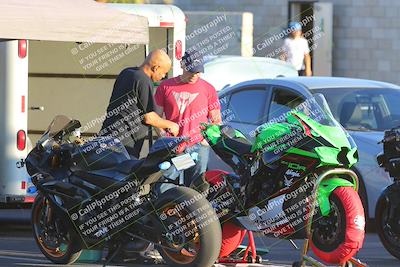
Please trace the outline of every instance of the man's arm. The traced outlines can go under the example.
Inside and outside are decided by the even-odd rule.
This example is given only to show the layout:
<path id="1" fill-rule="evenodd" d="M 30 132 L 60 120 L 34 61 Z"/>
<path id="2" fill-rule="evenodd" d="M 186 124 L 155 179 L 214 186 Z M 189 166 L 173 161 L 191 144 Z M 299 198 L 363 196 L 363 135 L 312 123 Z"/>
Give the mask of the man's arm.
<path id="1" fill-rule="evenodd" d="M 156 112 L 152 111 L 153 112 L 146 113 L 144 116 L 144 122 L 149 125 L 159 128 L 166 129 L 170 131 L 172 135 L 177 136 L 179 132 L 179 125 L 171 121 L 161 118 Z"/>
<path id="2" fill-rule="evenodd" d="M 312 76 L 311 63 L 311 57 L 309 53 L 307 53 L 304 55 L 305 69 L 305 75 L 308 76 Z"/>
<path id="3" fill-rule="evenodd" d="M 216 124 L 221 125 L 222 123 L 222 118 L 220 109 L 216 109 L 209 111 L 209 117 L 211 121 L 212 124 Z"/>
<path id="4" fill-rule="evenodd" d="M 218 95 L 215 89 L 212 85 L 210 85 L 209 90 L 209 96 L 210 96 L 208 100 L 208 118 L 211 122 L 213 124 L 222 124 L 222 120 L 220 104 Z"/>
<path id="5" fill-rule="evenodd" d="M 286 61 L 287 59 L 288 47 L 286 43 L 286 40 L 284 40 L 283 45 L 281 47 L 281 54 L 279 55 L 279 59 L 283 61 Z"/>

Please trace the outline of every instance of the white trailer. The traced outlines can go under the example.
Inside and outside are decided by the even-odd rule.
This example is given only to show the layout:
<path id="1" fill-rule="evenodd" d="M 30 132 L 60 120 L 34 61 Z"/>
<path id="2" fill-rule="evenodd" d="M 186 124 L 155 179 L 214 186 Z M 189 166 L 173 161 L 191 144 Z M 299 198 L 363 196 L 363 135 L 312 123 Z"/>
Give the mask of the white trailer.
<path id="1" fill-rule="evenodd" d="M 29 178 L 24 166 L 24 160 L 29 151 L 29 141 L 34 144 L 47 127 L 54 115 L 63 114 L 80 120 L 83 126 L 86 134 L 92 134 L 97 132 L 101 126 L 99 119 L 105 112 L 116 76 L 125 67 L 140 65 L 149 50 L 156 48 L 165 48 L 173 61 L 173 67 L 168 76 L 180 74 L 179 61 L 185 48 L 185 18 L 183 12 L 176 7 L 164 5 L 102 4 L 94 3 L 98 5 L 112 7 L 115 11 L 147 17 L 148 25 L 148 42 L 144 43 L 127 42 L 123 38 L 109 42 L 101 42 L 101 37 L 96 36 L 94 41 L 78 42 L 52 39 L 48 40 L 15 40 L 5 39 L 0 41 L 0 105 L 1 109 L 0 124 L 0 202 L 29 202 L 33 200 L 33 195 L 26 193 L 29 186 Z"/>

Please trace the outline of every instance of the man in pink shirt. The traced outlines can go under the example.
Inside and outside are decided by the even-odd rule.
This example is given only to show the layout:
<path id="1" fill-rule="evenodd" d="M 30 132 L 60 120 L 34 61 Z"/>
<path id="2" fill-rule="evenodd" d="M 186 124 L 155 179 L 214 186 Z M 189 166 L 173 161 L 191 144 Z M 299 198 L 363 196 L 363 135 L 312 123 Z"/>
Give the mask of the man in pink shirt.
<path id="1" fill-rule="evenodd" d="M 186 186 L 191 186 L 194 181 L 201 177 L 206 170 L 209 156 L 209 146 L 202 136 L 200 130 L 200 123 L 205 123 L 209 122 L 217 124 L 221 124 L 221 116 L 219 100 L 215 88 L 210 84 L 200 78 L 200 73 L 204 72 L 204 61 L 202 55 L 195 51 L 187 52 L 182 58 L 181 65 L 183 69 L 183 74 L 179 76 L 163 81 L 157 89 L 155 96 L 155 101 L 165 115 L 166 119 L 174 122 L 179 125 L 179 133 L 177 136 L 189 137 L 190 139 L 186 144 L 186 152 L 198 152 L 198 159 L 195 166 L 185 170 L 184 177 Z M 194 184 L 200 184 L 202 181 L 198 181 Z"/>

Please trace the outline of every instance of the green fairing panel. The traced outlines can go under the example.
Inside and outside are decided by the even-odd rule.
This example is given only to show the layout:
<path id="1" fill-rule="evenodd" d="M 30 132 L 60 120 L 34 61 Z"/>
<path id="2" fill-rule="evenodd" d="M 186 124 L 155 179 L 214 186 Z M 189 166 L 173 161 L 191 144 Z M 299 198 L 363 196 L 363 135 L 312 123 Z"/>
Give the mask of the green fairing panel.
<path id="1" fill-rule="evenodd" d="M 293 154 L 295 154 L 308 157 L 313 158 L 319 159 L 319 158 L 318 154 L 304 150 L 303 150 L 299 148 L 294 147 L 290 148 L 287 152 Z"/>
<path id="2" fill-rule="evenodd" d="M 352 183 L 345 179 L 344 179 L 338 177 L 334 178 L 330 178 L 322 181 L 318 189 L 317 195 L 317 199 L 321 213 L 324 216 L 328 216 L 330 212 L 330 205 L 329 198 L 331 193 L 338 187 L 352 187 L 356 190 L 355 184 Z"/>
<path id="3" fill-rule="evenodd" d="M 222 134 L 221 133 L 221 126 L 219 125 L 215 125 L 211 124 L 206 126 L 206 130 L 202 131 L 203 136 L 207 138 L 211 143 L 211 145 L 214 145 L 221 141 Z M 235 129 L 235 137 L 238 138 L 242 138 L 246 139 L 246 138 L 240 131 Z"/>
<path id="4" fill-rule="evenodd" d="M 321 161 L 321 162 L 320 166 L 333 165 L 335 166 L 342 165 L 338 160 L 338 155 L 341 151 L 341 150 L 337 148 L 327 147 L 322 146 L 314 149 Z M 357 147 L 355 147 L 350 150 L 347 154 L 347 158 L 349 161 L 349 168 L 353 165 L 358 162 L 358 158 L 355 155 L 357 151 Z"/>
<path id="5" fill-rule="evenodd" d="M 263 147 L 267 145 L 292 132 L 294 126 L 292 124 L 286 123 L 276 123 L 262 129 L 260 133 L 257 136 L 255 142 L 251 148 L 251 152 L 254 152 L 263 149 Z M 274 150 L 278 147 L 271 147 L 270 150 Z"/>
<path id="6" fill-rule="evenodd" d="M 202 131 L 203 136 L 212 144 L 209 145 L 215 145 L 220 140 L 221 136 L 221 129 L 219 125 L 207 125 L 206 128 L 206 130 Z"/>

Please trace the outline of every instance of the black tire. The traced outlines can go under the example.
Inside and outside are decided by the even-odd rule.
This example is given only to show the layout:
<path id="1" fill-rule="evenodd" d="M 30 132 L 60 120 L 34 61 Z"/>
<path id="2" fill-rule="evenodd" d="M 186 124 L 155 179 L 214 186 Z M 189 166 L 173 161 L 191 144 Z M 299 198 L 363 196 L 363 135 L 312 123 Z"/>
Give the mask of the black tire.
<path id="1" fill-rule="evenodd" d="M 50 247 L 43 239 L 41 235 L 41 231 L 45 231 L 43 228 L 43 222 L 40 221 L 45 217 L 45 214 L 49 214 L 51 212 L 44 212 L 46 208 L 49 211 L 51 210 L 51 208 L 47 201 L 43 196 L 39 194 L 36 198 L 33 204 L 32 209 L 32 214 L 31 219 L 33 235 L 36 242 L 43 255 L 52 262 L 58 264 L 71 264 L 75 262 L 79 257 L 81 253 L 81 247 L 80 242 L 76 234 L 72 232 L 68 232 L 68 240 L 65 240 L 66 244 L 62 243 L 59 247 Z"/>
<path id="2" fill-rule="evenodd" d="M 382 243 L 385 248 L 390 254 L 400 260 L 400 233 L 396 233 L 387 223 L 387 219 L 389 207 L 385 199 L 381 197 L 378 201 L 376 208 L 376 213 L 375 217 L 376 221 L 376 229 L 379 237 Z M 398 219 L 400 219 L 400 215 L 399 217 Z"/>
<path id="3" fill-rule="evenodd" d="M 220 252 L 222 235 L 221 227 L 217 216 L 214 210 L 208 201 L 195 190 L 185 187 L 176 187 L 168 190 L 160 196 L 159 200 L 155 204 L 157 215 L 161 222 L 160 239 L 162 245 L 180 250 L 179 252 L 169 250 L 164 247 L 159 248 L 160 253 L 169 266 L 199 267 L 212 266 L 218 258 Z M 176 206 L 183 203 L 191 203 L 183 206 Z M 169 235 L 170 240 L 166 240 Z M 180 221 L 183 223 L 175 224 Z"/>
<path id="4" fill-rule="evenodd" d="M 295 262 L 293 262 L 292 267 L 302 267 L 301 262 L 297 261 Z"/>

